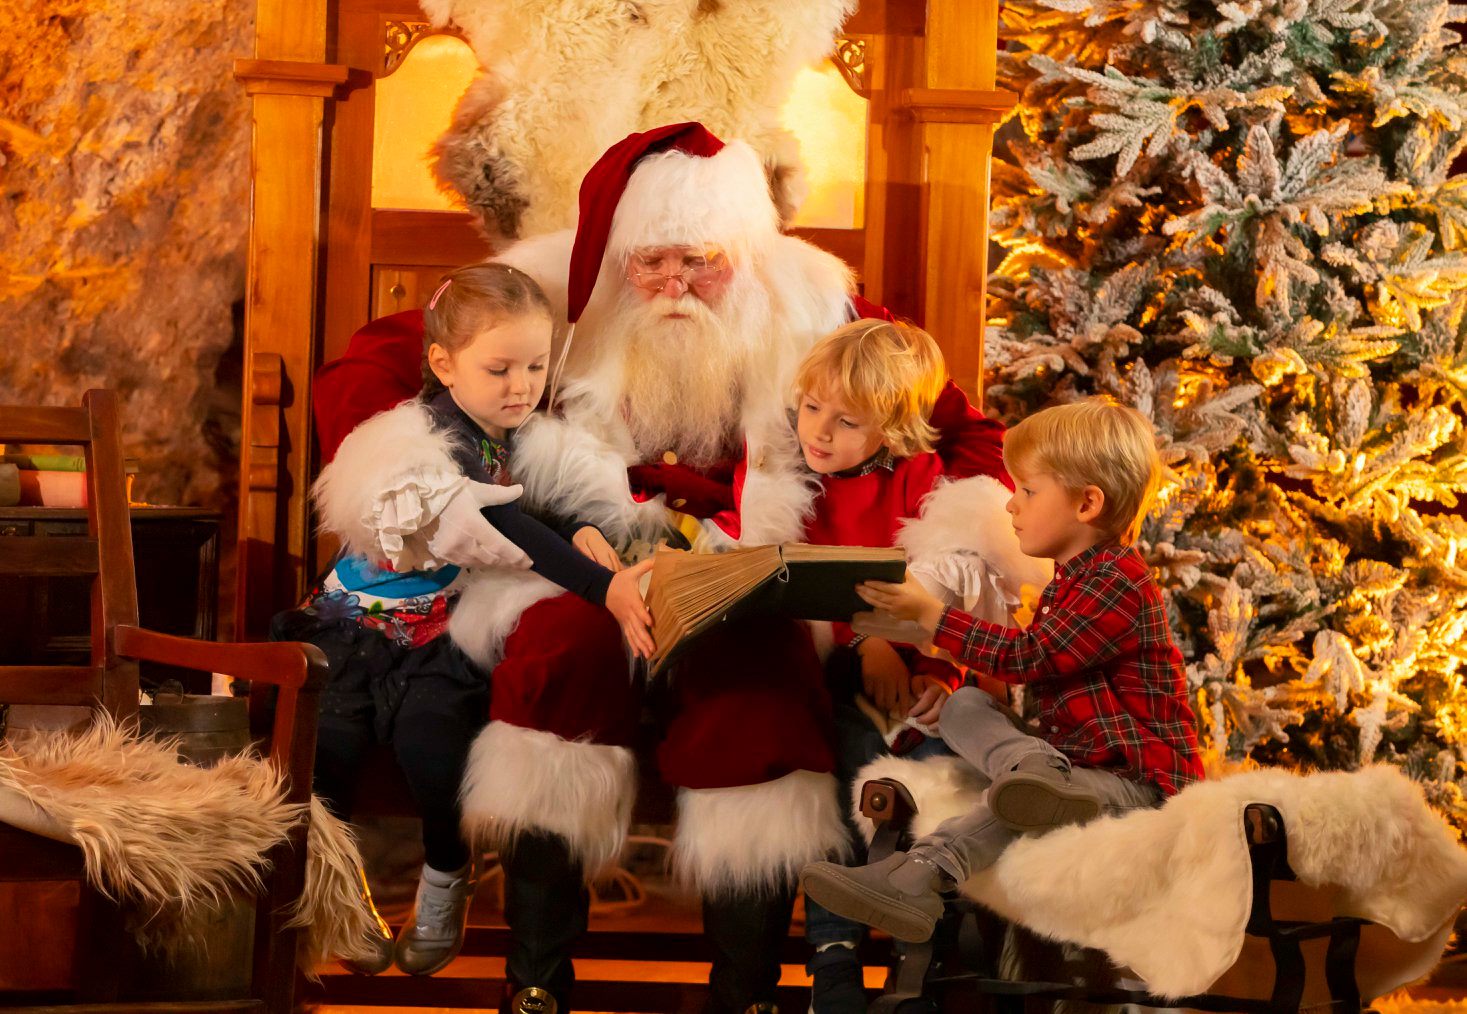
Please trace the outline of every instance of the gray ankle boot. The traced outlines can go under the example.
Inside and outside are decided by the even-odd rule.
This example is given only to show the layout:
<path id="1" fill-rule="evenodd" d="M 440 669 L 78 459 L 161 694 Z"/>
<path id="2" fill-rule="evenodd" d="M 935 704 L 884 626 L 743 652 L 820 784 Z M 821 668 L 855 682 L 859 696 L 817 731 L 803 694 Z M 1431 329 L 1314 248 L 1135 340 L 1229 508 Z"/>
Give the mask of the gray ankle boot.
<path id="1" fill-rule="evenodd" d="M 1026 833 L 1043 832 L 1060 826 L 1088 822 L 1101 813 L 1101 803 L 1092 793 L 1074 783 L 1068 762 L 1059 757 L 1036 754 L 1024 758 L 1013 769 L 995 779 L 988 792 L 988 807 L 998 820 L 1012 829 Z"/>
<path id="2" fill-rule="evenodd" d="M 470 904 L 476 888 L 476 864 L 471 860 L 462 870 L 444 874 L 425 865 L 421 875 L 413 912 L 396 941 L 396 965 L 404 972 L 415 975 L 432 975 L 448 965 L 462 949 Z"/>

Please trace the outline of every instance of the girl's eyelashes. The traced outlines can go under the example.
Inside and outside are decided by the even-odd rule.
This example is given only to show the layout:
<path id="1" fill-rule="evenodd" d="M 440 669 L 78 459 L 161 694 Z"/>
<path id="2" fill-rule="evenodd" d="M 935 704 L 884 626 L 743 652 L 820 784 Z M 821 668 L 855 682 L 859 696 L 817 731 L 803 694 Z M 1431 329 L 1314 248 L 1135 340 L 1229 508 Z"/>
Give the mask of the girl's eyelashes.
<path id="1" fill-rule="evenodd" d="M 859 428 L 859 423 L 853 420 L 842 418 L 840 421 L 841 425 L 847 428 L 854 429 Z"/>

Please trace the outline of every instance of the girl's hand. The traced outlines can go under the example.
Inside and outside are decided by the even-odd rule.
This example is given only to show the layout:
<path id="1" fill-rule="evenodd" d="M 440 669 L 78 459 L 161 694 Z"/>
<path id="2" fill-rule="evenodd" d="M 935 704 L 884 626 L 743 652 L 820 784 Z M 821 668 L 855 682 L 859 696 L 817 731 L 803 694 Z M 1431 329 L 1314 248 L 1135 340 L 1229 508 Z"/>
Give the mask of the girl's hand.
<path id="1" fill-rule="evenodd" d="M 890 714 L 902 714 L 912 705 L 911 676 L 905 663 L 890 643 L 880 638 L 870 637 L 856 647 L 860 658 L 864 693 L 881 710 Z"/>
<path id="2" fill-rule="evenodd" d="M 950 695 L 946 687 L 936 683 L 931 683 L 924 689 L 908 713 L 908 717 L 919 724 L 935 728 L 938 724 L 940 715 Z"/>
<path id="3" fill-rule="evenodd" d="M 655 644 L 650 631 L 652 617 L 642 597 L 639 585 L 641 577 L 649 571 L 654 561 L 649 559 L 634 566 L 616 573 L 612 578 L 606 594 L 605 606 L 617 620 L 629 645 L 637 656 L 647 658 L 655 652 Z"/>
<path id="4" fill-rule="evenodd" d="M 571 541 L 573 546 L 588 558 L 614 572 L 619 572 L 623 566 L 619 556 L 600 531 L 594 525 L 584 525 L 574 533 Z"/>
<path id="5" fill-rule="evenodd" d="M 914 621 L 930 634 L 935 633 L 944 608 L 943 604 L 914 579 L 909 576 L 901 585 L 882 582 L 866 582 L 857 586 L 855 590 L 860 598 L 877 609 L 886 612 L 897 619 Z"/>

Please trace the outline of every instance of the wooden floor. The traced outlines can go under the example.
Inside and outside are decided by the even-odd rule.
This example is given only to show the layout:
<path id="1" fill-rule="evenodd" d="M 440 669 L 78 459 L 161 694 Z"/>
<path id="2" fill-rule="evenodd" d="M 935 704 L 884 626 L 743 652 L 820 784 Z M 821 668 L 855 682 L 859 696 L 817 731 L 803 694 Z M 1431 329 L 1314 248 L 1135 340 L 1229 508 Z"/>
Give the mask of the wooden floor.
<path id="1" fill-rule="evenodd" d="M 636 879 L 597 885 L 588 932 L 576 951 L 578 1009 L 625 1012 L 695 1012 L 703 1008 L 710 957 L 701 933 L 701 916 L 697 899 L 673 883 L 666 873 L 665 843 L 653 838 L 636 838 L 625 863 Z M 481 879 L 470 913 L 470 928 L 463 955 L 440 974 L 430 977 L 409 977 L 394 970 L 375 977 L 354 976 L 335 965 L 323 970 L 322 985 L 306 987 L 301 998 L 317 1014 L 410 1008 L 420 1011 L 484 1010 L 496 1007 L 502 989 L 508 933 L 502 918 L 501 881 L 496 867 Z M 420 861 L 410 835 L 403 835 L 389 825 L 366 831 L 363 843 L 378 909 L 395 929 L 409 917 Z M 790 937 L 784 949 L 780 1002 L 783 1011 L 807 1010 L 809 979 L 803 966 L 807 956 L 801 906 L 797 904 Z M 868 950 L 867 987 L 878 991 L 885 978 L 886 945 L 878 942 Z"/>

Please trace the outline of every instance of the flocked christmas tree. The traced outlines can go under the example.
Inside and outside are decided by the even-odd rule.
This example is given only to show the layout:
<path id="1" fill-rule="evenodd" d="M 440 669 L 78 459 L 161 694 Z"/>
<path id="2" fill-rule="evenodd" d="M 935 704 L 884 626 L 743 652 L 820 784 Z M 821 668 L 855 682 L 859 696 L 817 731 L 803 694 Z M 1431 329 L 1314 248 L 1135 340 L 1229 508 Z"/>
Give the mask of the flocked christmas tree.
<path id="1" fill-rule="evenodd" d="M 1463 406 L 1467 373 L 1467 175 L 1450 175 L 1467 125 L 1467 61 L 1446 24 L 1464 11 L 1437 0 L 1007 0 L 1000 84 L 1019 93 L 1022 134 L 994 161 L 994 231 L 1007 253 L 990 284 L 989 405 L 1005 418 L 1087 394 L 1110 394 L 1154 419 L 1171 472 L 1141 548 L 1162 576 L 1205 735 L 1222 754 L 1325 769 L 1384 759 L 1403 764 L 1458 823 L 1467 825 L 1462 763 L 1467 760 L 1467 537 Z"/>

